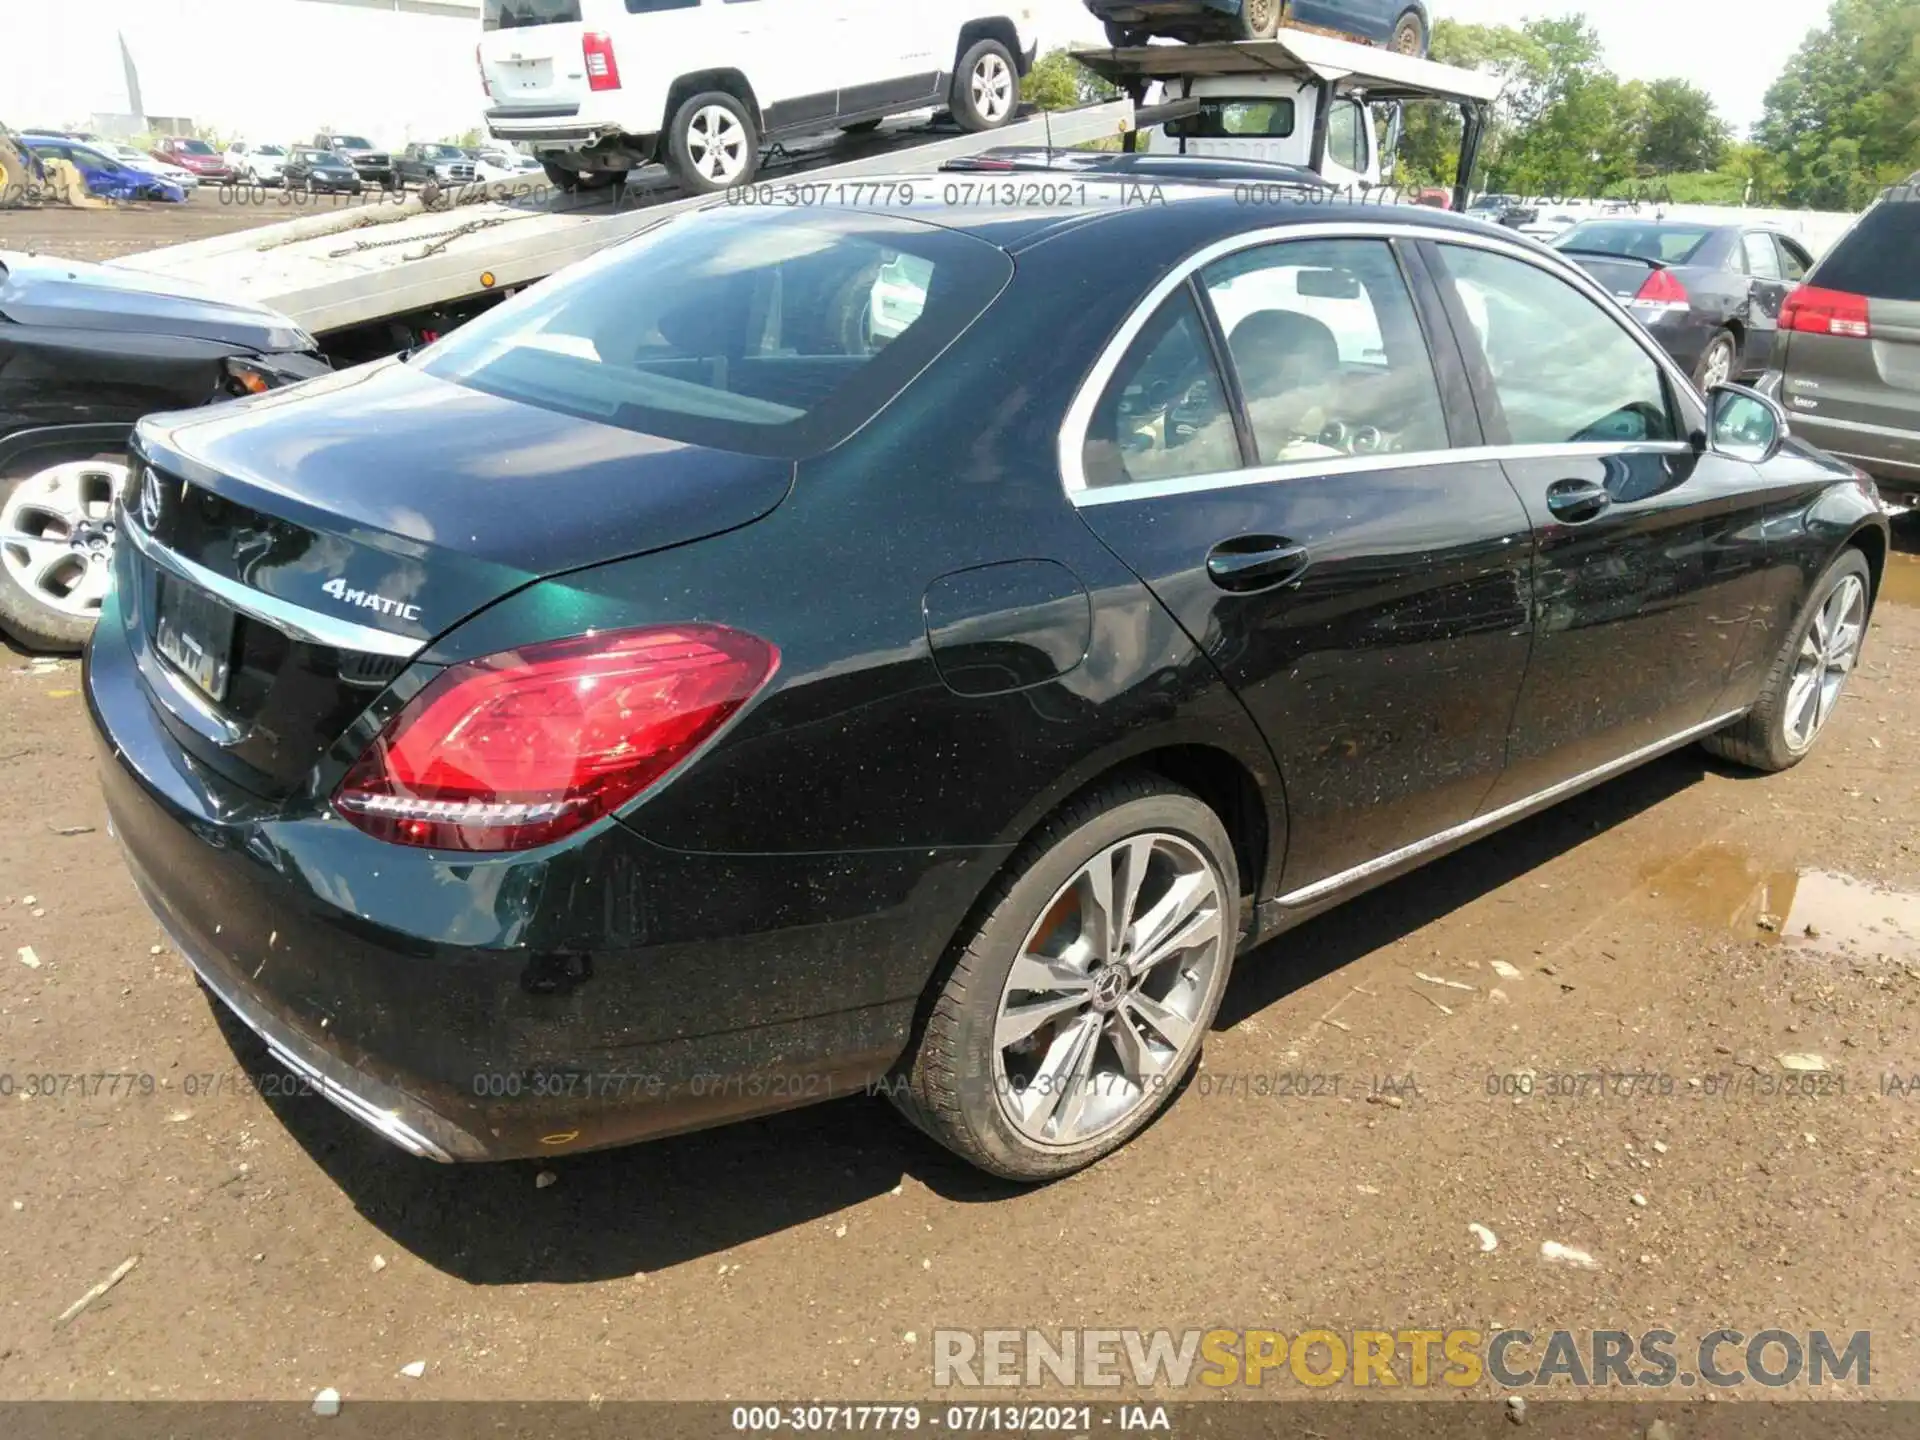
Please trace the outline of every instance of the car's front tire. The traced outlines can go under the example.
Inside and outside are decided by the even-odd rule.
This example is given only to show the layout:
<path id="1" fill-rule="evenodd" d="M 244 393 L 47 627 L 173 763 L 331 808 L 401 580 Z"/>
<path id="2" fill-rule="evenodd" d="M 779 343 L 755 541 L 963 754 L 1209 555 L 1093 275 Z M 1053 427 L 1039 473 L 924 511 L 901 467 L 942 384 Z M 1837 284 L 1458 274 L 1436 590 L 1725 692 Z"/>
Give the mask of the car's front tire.
<path id="1" fill-rule="evenodd" d="M 1872 601 L 1872 572 L 1862 551 L 1849 547 L 1818 577 L 1807 603 L 1770 665 L 1755 706 L 1741 720 L 1701 742 L 1710 754 L 1765 772 L 1782 772 L 1803 760 L 1828 721 L 1860 654 Z"/>
<path id="2" fill-rule="evenodd" d="M 1116 1150 L 1153 1119 L 1193 1065 L 1226 987 L 1237 935 L 1239 869 L 1221 818 L 1194 794 L 1155 776 L 1136 776 L 1112 782 L 1071 802 L 1040 826 L 981 902 L 976 923 L 956 941 L 892 1096 L 905 1113 L 933 1137 L 984 1170 L 1016 1180 L 1044 1180 L 1074 1171 Z"/>
<path id="3" fill-rule="evenodd" d="M 977 42 L 966 50 L 957 68 L 950 95 L 950 112 L 963 130 L 979 132 L 1000 128 L 1014 118 L 1020 106 L 1021 85 L 1018 67 L 1010 50 L 999 40 L 986 39 Z"/>
<path id="4" fill-rule="evenodd" d="M 125 455 L 113 454 L 57 458 L 44 453 L 0 478 L 0 628 L 30 650 L 77 652 L 90 634 L 110 584 L 114 500 L 124 487 L 128 473 Z"/>

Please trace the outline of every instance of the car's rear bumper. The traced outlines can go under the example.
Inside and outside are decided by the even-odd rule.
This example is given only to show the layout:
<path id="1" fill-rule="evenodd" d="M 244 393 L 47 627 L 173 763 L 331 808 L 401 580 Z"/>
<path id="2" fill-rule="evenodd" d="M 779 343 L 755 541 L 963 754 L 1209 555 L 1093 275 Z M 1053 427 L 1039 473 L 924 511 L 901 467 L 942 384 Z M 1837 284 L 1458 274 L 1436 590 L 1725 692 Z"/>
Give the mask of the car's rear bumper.
<path id="1" fill-rule="evenodd" d="M 88 652 L 84 682 L 110 820 L 140 891 L 207 986 L 319 1092 L 404 1149 L 440 1160 L 501 1159 L 569 1152 L 647 1139 L 858 1092 L 886 1073 L 905 1047 L 918 994 L 998 854 L 923 850 L 782 856 L 699 855 L 661 849 L 616 823 L 570 847 L 523 857 L 447 855 L 379 843 L 317 807 L 296 815 L 243 794 L 187 760 L 153 708 L 115 600 L 109 600 Z"/>
<path id="2" fill-rule="evenodd" d="M 1887 427 L 1835 420 L 1788 407 L 1789 422 L 1793 432 L 1826 452 L 1860 467 L 1874 477 L 1881 491 L 1910 496 L 1920 494 L 1920 425 L 1908 432 Z"/>

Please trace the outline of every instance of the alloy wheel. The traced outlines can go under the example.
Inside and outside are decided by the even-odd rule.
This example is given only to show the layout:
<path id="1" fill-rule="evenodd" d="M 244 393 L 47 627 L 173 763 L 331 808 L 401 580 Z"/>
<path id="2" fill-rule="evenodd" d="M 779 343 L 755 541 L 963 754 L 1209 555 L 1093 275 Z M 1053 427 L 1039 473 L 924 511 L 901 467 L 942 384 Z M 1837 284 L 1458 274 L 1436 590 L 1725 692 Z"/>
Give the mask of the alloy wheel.
<path id="1" fill-rule="evenodd" d="M 1867 590 L 1856 574 L 1844 575 L 1819 607 L 1796 655 L 1784 709 L 1785 739 L 1796 755 L 1809 748 L 1829 718 L 1857 659 L 1865 628 Z"/>
<path id="2" fill-rule="evenodd" d="M 1006 1118 L 1028 1141 L 1044 1147 L 1078 1146 L 1121 1127 L 1176 1080 L 1198 1045 L 1228 959 L 1222 880 L 1196 844 L 1174 833 L 1154 832 L 1129 837 L 1101 851 L 1060 887 L 1024 937 L 1002 991 L 993 1034 L 995 1094 Z"/>
<path id="3" fill-rule="evenodd" d="M 1709 351 L 1703 369 L 1702 390 L 1727 382 L 1732 368 L 1732 348 L 1726 341 L 1717 341 Z"/>
<path id="4" fill-rule="evenodd" d="M 1006 117 L 1011 109 L 1013 84 L 1012 72 L 1004 58 L 997 53 L 990 52 L 981 56 L 975 64 L 970 79 L 970 93 L 976 112 L 987 122 L 997 122 Z"/>
<path id="5" fill-rule="evenodd" d="M 15 487 L 0 511 L 0 567 L 38 602 L 66 616 L 95 618 L 110 587 L 114 502 L 127 482 L 127 466 L 115 462 L 93 460 L 58 464 L 27 478 Z"/>
<path id="6" fill-rule="evenodd" d="M 737 117 L 723 106 L 711 105 L 699 109 L 690 120 L 687 138 L 687 150 L 695 169 L 708 180 L 724 185 L 737 180 L 746 170 L 749 159 L 747 136 Z"/>

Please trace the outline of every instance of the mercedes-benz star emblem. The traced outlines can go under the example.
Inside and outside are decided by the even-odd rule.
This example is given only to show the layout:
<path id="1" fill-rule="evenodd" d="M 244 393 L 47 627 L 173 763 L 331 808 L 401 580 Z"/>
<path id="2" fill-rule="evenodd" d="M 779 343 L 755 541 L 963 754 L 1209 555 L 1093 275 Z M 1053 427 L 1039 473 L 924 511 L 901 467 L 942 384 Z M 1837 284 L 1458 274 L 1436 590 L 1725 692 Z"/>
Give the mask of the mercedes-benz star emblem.
<path id="1" fill-rule="evenodd" d="M 143 473 L 139 499 L 139 517 L 144 528 L 151 533 L 156 530 L 163 516 L 164 498 L 161 487 L 161 481 L 156 471 L 149 467 Z"/>

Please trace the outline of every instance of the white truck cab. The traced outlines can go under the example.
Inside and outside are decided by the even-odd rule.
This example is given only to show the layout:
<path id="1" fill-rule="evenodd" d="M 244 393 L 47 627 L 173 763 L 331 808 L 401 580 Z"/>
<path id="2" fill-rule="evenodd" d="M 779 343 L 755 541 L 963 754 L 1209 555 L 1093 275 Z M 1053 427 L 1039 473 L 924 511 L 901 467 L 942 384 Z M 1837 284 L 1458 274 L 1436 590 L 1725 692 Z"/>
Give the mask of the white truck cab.
<path id="1" fill-rule="evenodd" d="M 1372 106 L 1351 96 L 1334 94 L 1328 110 L 1324 155 L 1318 167 L 1312 166 L 1314 133 L 1321 87 L 1300 75 L 1275 74 L 1191 77 L 1159 83 L 1149 103 L 1166 104 L 1189 99 L 1199 102 L 1198 111 L 1153 127 L 1145 133 L 1146 151 L 1258 160 L 1314 168 L 1335 188 L 1352 190 L 1377 188 L 1381 178 L 1381 156 Z"/>
<path id="2" fill-rule="evenodd" d="M 763 141 L 832 131 L 872 129 L 888 116 L 929 109 L 948 109 L 963 130 L 986 131 L 1005 125 L 1019 113 L 1021 83 L 1037 53 L 1034 0 L 483 0 L 478 62 L 486 95 L 485 120 L 494 139 L 531 144 L 556 184 L 569 189 L 602 187 L 651 160 L 667 164 L 685 189 L 706 193 L 747 182 L 758 166 Z"/>

